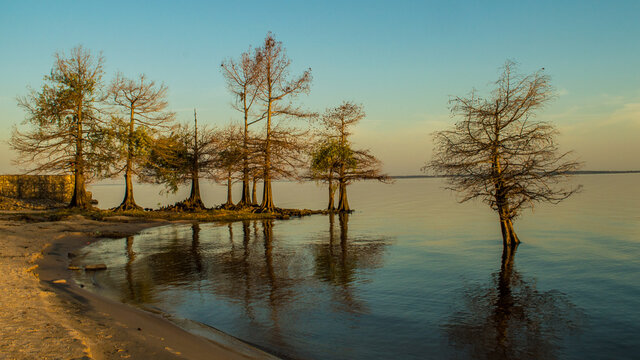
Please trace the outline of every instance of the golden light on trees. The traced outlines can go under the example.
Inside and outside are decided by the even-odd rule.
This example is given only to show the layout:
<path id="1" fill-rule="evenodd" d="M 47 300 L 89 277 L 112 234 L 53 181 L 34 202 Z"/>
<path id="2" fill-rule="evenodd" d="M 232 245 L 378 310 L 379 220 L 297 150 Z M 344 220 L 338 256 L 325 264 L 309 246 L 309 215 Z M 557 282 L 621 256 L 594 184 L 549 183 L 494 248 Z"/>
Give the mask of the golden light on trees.
<path id="1" fill-rule="evenodd" d="M 44 77 L 45 83 L 40 92 L 32 90 L 29 95 L 18 98 L 18 105 L 26 111 L 27 115 L 24 124 L 30 128 L 24 132 L 14 129 L 9 145 L 19 153 L 19 159 L 15 162 L 21 165 L 31 164 L 30 172 L 71 172 L 74 176 L 74 188 L 70 207 L 89 208 L 91 200 L 86 191 L 85 184 L 86 180 L 104 173 L 109 166 L 111 159 L 110 129 L 104 119 L 101 109 L 105 97 L 102 88 L 103 65 L 104 59 L 101 55 L 93 56 L 89 50 L 79 46 L 70 51 L 68 55 L 63 53 L 56 53 L 53 67 L 50 74 Z"/>

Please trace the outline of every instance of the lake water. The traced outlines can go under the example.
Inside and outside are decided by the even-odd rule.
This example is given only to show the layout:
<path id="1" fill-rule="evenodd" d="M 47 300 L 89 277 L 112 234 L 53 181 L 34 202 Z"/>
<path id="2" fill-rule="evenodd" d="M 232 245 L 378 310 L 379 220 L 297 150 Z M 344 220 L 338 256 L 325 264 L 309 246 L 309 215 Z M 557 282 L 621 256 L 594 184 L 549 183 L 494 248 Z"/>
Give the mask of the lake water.
<path id="1" fill-rule="evenodd" d="M 360 183 L 349 186 L 349 200 L 355 212 L 347 216 L 318 215 L 299 219 L 174 225 L 151 229 L 130 238 L 98 241 L 84 249 L 81 262 L 106 262 L 109 270 L 77 279 L 89 288 L 122 301 L 158 309 L 171 315 L 204 323 L 283 357 L 298 359 L 422 359 L 426 358 L 531 359 L 639 358 L 640 346 L 640 174 L 574 176 L 574 182 L 584 185 L 584 191 L 558 205 L 541 205 L 514 223 L 522 244 L 515 253 L 503 253 L 497 216 L 481 203 L 457 204 L 455 195 L 442 189 L 443 179 L 404 179 L 392 184 Z M 274 183 L 276 206 L 323 208 L 326 189 L 312 184 Z M 136 197 L 144 207 L 179 200 L 186 192 L 170 197 L 156 196 L 157 186 L 139 186 Z M 116 206 L 121 198 L 122 186 L 94 185 L 91 190 L 104 207 Z M 207 204 L 224 202 L 224 188 L 211 185 L 202 189 Z"/>

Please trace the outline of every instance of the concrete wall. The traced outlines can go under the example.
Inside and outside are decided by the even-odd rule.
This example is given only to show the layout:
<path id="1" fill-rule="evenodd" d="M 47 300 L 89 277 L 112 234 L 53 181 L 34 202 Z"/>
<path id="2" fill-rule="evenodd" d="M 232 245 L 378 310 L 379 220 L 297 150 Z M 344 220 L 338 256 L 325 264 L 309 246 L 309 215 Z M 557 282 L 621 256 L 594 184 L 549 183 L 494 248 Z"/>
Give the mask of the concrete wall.
<path id="1" fill-rule="evenodd" d="M 73 191 L 73 176 L 69 175 L 0 175 L 0 196 L 21 199 L 49 199 L 61 202 L 70 202 Z"/>

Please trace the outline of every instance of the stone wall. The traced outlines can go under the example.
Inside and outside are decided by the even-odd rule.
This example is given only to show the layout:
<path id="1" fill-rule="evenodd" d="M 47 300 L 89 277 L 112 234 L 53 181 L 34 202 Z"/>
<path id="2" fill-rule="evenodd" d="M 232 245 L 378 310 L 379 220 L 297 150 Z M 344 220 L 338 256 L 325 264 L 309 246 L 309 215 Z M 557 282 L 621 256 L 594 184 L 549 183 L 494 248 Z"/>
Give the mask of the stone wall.
<path id="1" fill-rule="evenodd" d="M 21 199 L 47 199 L 62 202 L 70 202 L 73 192 L 73 176 L 69 175 L 0 175 L 0 196 Z"/>

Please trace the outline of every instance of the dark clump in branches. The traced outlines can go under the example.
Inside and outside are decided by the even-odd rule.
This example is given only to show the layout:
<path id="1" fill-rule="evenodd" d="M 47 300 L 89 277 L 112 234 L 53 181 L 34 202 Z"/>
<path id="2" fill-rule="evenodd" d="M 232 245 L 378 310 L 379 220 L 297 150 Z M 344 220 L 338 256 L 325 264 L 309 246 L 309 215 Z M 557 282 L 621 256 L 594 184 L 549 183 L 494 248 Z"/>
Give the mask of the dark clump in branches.
<path id="1" fill-rule="evenodd" d="M 578 191 L 580 187 L 565 187 L 558 185 L 570 172 L 579 168 L 579 163 L 569 159 L 570 153 L 560 153 L 555 138 L 557 131 L 550 123 L 534 119 L 534 113 L 545 105 L 553 96 L 548 76 L 544 75 L 542 70 L 525 77 L 514 72 L 515 63 L 507 62 L 499 79 L 495 82 L 496 87 L 488 98 L 479 98 L 474 91 L 467 97 L 456 97 L 451 100 L 451 112 L 461 118 L 452 129 L 434 133 L 435 146 L 433 160 L 423 169 L 430 169 L 439 174 L 448 176 L 449 188 L 462 194 L 462 202 L 477 198 L 481 199 L 499 214 L 504 246 L 513 246 L 520 242 L 514 231 L 512 221 L 524 209 L 533 207 L 536 202 L 558 203 Z"/>
<path id="2" fill-rule="evenodd" d="M 28 113 L 24 123 L 32 127 L 24 133 L 14 129 L 10 143 L 11 147 L 19 153 L 19 164 L 30 163 L 35 164 L 30 172 L 71 172 L 74 176 L 74 189 L 69 207 L 86 208 L 91 207 L 91 200 L 85 186 L 85 181 L 105 173 L 111 161 L 111 133 L 107 123 L 103 120 L 99 107 L 105 98 L 102 88 L 103 64 L 104 60 L 102 56 L 95 57 L 87 50 L 80 46 L 71 50 L 68 56 L 57 52 L 51 74 L 44 77 L 45 83 L 40 92 L 33 91 L 28 95 L 18 99 L 18 104 Z"/>

